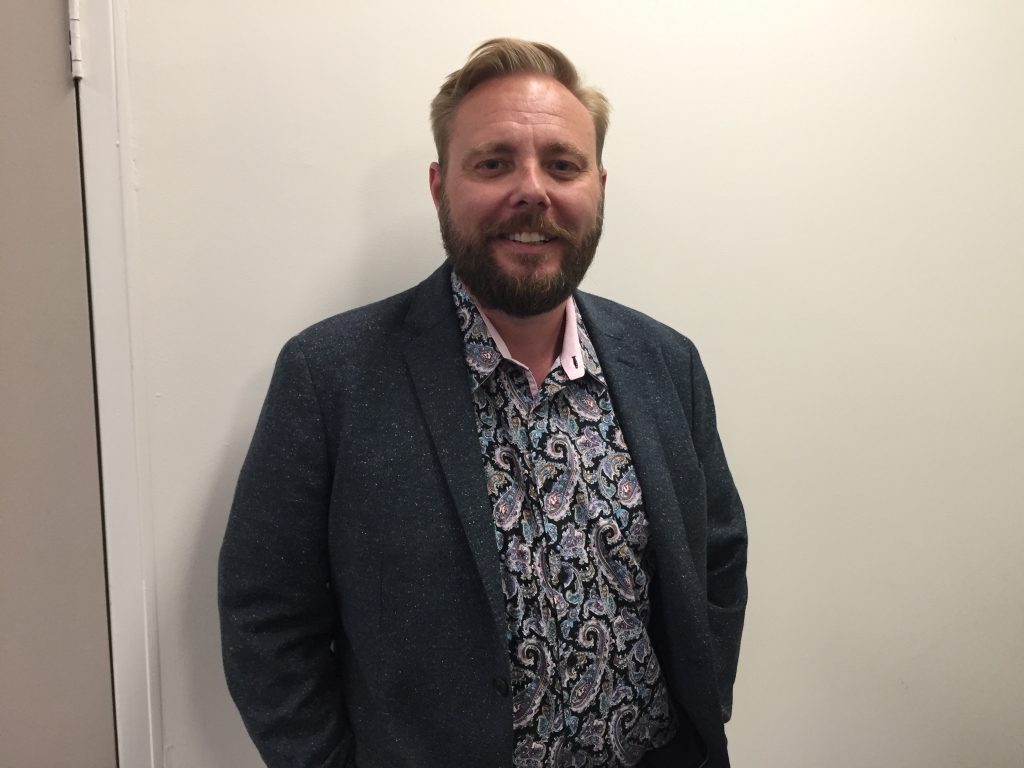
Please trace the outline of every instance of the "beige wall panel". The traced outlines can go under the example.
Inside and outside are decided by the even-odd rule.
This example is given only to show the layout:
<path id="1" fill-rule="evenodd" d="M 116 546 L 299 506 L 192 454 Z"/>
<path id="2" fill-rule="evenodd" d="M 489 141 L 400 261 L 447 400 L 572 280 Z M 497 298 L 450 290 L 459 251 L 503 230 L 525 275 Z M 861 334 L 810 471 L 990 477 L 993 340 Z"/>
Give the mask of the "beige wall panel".
<path id="1" fill-rule="evenodd" d="M 66 3 L 7 0 L 0 4 L 0 532 L 0 767 L 5 768 L 109 768 L 116 764 L 87 291 L 74 89 L 69 76 Z"/>

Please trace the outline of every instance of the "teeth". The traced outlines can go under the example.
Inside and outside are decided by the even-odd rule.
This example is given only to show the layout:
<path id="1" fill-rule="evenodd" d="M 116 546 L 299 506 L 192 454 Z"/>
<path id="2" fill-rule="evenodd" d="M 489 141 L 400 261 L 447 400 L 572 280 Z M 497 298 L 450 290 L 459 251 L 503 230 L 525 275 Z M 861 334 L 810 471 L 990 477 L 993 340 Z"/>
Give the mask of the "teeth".
<path id="1" fill-rule="evenodd" d="M 518 232 L 505 236 L 509 239 L 517 242 L 528 243 L 533 243 L 546 242 L 552 238 L 544 236 L 537 232 Z"/>

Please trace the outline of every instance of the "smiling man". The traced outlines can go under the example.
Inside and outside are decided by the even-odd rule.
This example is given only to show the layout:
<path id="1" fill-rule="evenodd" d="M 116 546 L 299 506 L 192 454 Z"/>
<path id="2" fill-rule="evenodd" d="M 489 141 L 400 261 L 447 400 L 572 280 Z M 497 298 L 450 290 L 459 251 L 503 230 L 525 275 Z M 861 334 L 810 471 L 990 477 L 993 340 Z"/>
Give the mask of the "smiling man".
<path id="1" fill-rule="evenodd" d="M 571 62 L 549 45 L 499 38 L 482 44 L 433 99 L 431 118 L 438 155 L 428 179 L 449 261 L 422 284 L 396 297 L 323 321 L 290 340 L 281 354 L 238 486 L 221 554 L 220 595 L 225 668 L 230 689 L 252 737 L 269 766 L 729 766 L 723 725 L 729 716 L 746 598 L 746 533 L 743 511 L 718 438 L 710 389 L 696 350 L 685 337 L 637 312 L 577 291 L 600 240 L 606 175 L 601 159 L 609 107 L 601 93 L 582 84 Z"/>

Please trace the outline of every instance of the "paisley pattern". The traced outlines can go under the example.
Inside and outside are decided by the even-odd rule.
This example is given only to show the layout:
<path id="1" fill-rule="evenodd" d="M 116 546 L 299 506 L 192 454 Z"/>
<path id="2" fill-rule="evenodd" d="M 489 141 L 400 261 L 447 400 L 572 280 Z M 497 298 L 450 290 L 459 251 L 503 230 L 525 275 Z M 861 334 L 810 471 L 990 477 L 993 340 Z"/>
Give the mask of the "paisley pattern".
<path id="1" fill-rule="evenodd" d="M 586 374 L 571 381 L 557 362 L 533 396 L 523 367 L 501 355 L 471 297 L 453 273 L 453 293 L 465 345 L 488 490 L 492 504 L 508 623 L 516 768 L 588 768 L 637 765 L 645 752 L 669 742 L 677 727 L 664 679 L 647 635 L 649 563 L 644 560 L 649 536 L 642 495 L 625 441 L 616 421 L 606 382 L 580 316 L 577 323 Z"/>

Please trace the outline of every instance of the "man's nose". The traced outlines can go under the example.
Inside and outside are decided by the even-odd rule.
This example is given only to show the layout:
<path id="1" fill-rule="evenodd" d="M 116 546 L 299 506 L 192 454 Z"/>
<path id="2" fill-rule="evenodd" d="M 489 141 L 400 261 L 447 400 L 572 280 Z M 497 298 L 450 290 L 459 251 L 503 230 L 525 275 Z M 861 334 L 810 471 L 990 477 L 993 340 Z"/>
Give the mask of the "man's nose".
<path id="1" fill-rule="evenodd" d="M 516 179 L 517 183 L 513 193 L 512 205 L 520 209 L 527 208 L 546 208 L 550 203 L 546 182 L 546 178 L 538 163 L 527 163 L 522 165 Z"/>

